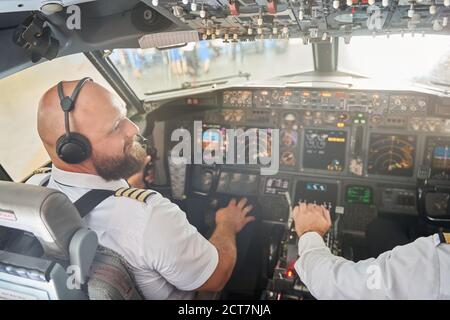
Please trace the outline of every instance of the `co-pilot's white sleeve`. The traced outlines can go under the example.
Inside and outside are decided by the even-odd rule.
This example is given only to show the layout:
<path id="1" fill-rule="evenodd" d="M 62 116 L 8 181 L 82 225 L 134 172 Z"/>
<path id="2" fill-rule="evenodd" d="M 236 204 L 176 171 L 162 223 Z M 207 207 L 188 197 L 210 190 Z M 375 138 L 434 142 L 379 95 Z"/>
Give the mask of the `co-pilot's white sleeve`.
<path id="1" fill-rule="evenodd" d="M 320 299 L 450 299 L 450 244 L 439 244 L 438 235 L 418 239 L 414 242 L 407 245 L 397 247 L 390 251 L 383 253 L 377 259 L 372 258 L 355 263 L 338 256 L 334 256 L 326 246 L 321 236 L 315 232 L 309 232 L 301 236 L 298 243 L 299 258 L 295 264 L 295 268 L 301 279 L 315 298 Z"/>

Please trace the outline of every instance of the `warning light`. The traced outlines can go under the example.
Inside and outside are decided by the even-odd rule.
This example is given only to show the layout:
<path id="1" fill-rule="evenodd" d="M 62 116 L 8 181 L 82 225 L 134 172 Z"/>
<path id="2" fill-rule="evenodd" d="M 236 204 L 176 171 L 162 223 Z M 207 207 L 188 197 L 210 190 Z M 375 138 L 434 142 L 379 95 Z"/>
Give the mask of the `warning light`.
<path id="1" fill-rule="evenodd" d="M 338 122 L 340 123 L 337 123 L 337 127 L 340 128 L 342 128 L 346 125 L 342 122 Z"/>
<path id="2" fill-rule="evenodd" d="M 188 98 L 187 100 L 187 104 L 190 105 L 198 105 L 199 103 L 199 99 L 197 98 Z"/>
<path id="3" fill-rule="evenodd" d="M 294 272 L 292 270 L 288 270 L 286 274 L 288 278 L 289 277 L 290 278 L 294 276 Z"/>

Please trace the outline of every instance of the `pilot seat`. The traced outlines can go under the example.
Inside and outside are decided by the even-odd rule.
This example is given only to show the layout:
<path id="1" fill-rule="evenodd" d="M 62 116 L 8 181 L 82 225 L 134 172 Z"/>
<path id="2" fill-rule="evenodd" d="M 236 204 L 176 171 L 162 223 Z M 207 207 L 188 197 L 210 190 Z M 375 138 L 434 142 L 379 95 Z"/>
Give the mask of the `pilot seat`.
<path id="1" fill-rule="evenodd" d="M 96 234 L 84 226 L 78 211 L 68 198 L 61 192 L 48 188 L 26 184 L 0 181 L 0 299 L 17 300 L 86 300 L 140 300 L 141 296 L 134 284 L 133 276 L 125 259 L 112 250 L 99 246 Z"/>

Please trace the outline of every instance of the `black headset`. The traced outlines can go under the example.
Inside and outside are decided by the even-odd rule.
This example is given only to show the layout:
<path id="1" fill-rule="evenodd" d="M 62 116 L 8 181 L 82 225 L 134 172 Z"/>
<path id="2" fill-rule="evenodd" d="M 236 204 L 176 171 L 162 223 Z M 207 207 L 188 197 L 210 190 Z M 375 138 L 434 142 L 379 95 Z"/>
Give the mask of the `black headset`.
<path id="1" fill-rule="evenodd" d="M 65 134 L 58 139 L 56 143 L 56 151 L 59 158 L 65 162 L 71 164 L 77 164 L 82 162 L 90 157 L 92 151 L 91 144 L 87 137 L 79 133 L 73 132 L 70 131 L 69 114 L 73 109 L 77 98 L 82 88 L 88 81 L 92 81 L 92 78 L 87 77 L 80 80 L 73 91 L 71 96 L 65 96 L 63 89 L 63 81 L 59 82 L 57 86 L 61 107 L 64 112 L 65 120 Z"/>

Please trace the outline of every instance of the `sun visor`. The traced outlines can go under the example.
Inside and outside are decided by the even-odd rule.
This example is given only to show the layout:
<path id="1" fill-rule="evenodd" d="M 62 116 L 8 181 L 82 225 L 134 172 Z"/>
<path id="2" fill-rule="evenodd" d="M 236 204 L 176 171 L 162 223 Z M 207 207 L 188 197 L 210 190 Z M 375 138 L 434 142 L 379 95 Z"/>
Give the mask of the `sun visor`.
<path id="1" fill-rule="evenodd" d="M 159 33 L 149 34 L 142 36 L 139 40 L 140 47 L 143 49 L 150 48 L 161 48 L 174 46 L 183 44 L 191 42 L 199 42 L 199 36 L 198 31 L 192 30 L 186 30 L 188 31 L 165 32 Z"/>

